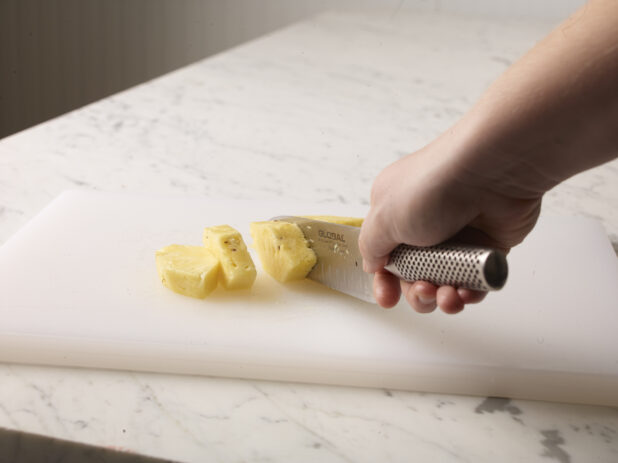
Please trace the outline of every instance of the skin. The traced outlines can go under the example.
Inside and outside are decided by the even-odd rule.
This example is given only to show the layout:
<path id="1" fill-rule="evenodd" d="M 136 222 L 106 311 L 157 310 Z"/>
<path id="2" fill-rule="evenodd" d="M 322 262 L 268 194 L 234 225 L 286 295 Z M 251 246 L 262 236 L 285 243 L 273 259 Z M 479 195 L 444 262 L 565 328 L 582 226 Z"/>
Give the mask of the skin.
<path id="1" fill-rule="evenodd" d="M 496 80 L 464 117 L 430 144 L 390 165 L 379 174 L 372 187 L 370 211 L 362 227 L 359 243 L 366 272 L 375 273 L 374 292 L 377 302 L 385 308 L 393 307 L 403 295 L 411 307 L 422 313 L 432 312 L 437 307 L 450 314 L 458 313 L 468 304 L 482 301 L 485 293 L 445 286 L 438 287 L 426 282 L 402 282 L 383 269 L 392 250 L 401 243 L 419 246 L 435 245 L 449 239 L 508 250 L 521 242 L 533 228 L 539 215 L 543 195 L 560 182 L 577 173 L 608 161 L 618 156 L 618 0 L 592 0 L 558 27 Z"/>

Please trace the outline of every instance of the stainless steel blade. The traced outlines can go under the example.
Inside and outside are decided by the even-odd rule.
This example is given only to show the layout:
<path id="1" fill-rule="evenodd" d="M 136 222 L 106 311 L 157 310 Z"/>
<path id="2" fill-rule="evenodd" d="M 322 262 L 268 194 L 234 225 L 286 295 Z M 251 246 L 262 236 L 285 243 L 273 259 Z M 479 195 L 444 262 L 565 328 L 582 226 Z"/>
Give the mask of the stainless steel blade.
<path id="1" fill-rule="evenodd" d="M 373 294 L 373 276 L 364 272 L 362 268 L 362 259 L 358 244 L 360 228 L 356 227 L 336 224 L 299 217 L 287 216 L 281 216 L 270 219 L 294 223 L 298 225 L 317 257 L 317 262 L 307 277 L 336 290 L 368 302 L 376 303 Z"/>

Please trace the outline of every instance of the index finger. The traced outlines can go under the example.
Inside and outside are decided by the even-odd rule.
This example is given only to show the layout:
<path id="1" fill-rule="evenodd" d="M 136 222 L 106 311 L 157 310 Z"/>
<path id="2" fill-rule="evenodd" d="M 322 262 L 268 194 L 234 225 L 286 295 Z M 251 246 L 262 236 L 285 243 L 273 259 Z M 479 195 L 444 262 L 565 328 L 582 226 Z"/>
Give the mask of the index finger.
<path id="1" fill-rule="evenodd" d="M 387 265 L 390 253 L 399 243 L 390 237 L 388 227 L 381 226 L 382 222 L 376 215 L 375 209 L 369 210 L 369 212 L 362 225 L 359 240 L 359 247 L 363 260 L 363 269 L 369 273 L 375 273 L 383 268 Z"/>

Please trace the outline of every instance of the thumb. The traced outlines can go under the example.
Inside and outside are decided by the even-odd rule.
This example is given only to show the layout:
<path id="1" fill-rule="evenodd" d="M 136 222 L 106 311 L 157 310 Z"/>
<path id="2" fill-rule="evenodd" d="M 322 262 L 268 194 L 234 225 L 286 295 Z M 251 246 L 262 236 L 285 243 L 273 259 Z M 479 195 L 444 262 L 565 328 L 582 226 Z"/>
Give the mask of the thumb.
<path id="1" fill-rule="evenodd" d="M 387 265 L 390 253 L 400 243 L 391 236 L 390 227 L 384 227 L 384 222 L 377 217 L 378 213 L 376 213 L 375 208 L 371 208 L 362 225 L 361 232 L 359 238 L 359 247 L 363 260 L 363 268 L 365 272 L 371 273 L 375 273 L 381 270 Z"/>

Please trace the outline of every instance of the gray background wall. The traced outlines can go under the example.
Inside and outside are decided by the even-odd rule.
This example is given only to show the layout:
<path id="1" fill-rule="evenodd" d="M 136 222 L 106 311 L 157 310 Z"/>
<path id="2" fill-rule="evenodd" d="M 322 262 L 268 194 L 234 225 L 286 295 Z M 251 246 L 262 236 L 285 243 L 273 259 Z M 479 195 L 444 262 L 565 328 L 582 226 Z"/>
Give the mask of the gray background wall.
<path id="1" fill-rule="evenodd" d="M 328 8 L 377 7 L 391 9 L 395 15 L 400 9 L 418 9 L 460 13 L 547 19 L 557 21 L 576 9 L 584 0 L 522 0 L 515 2 L 508 0 L 0 0 L 0 138 L 169 71 Z"/>

